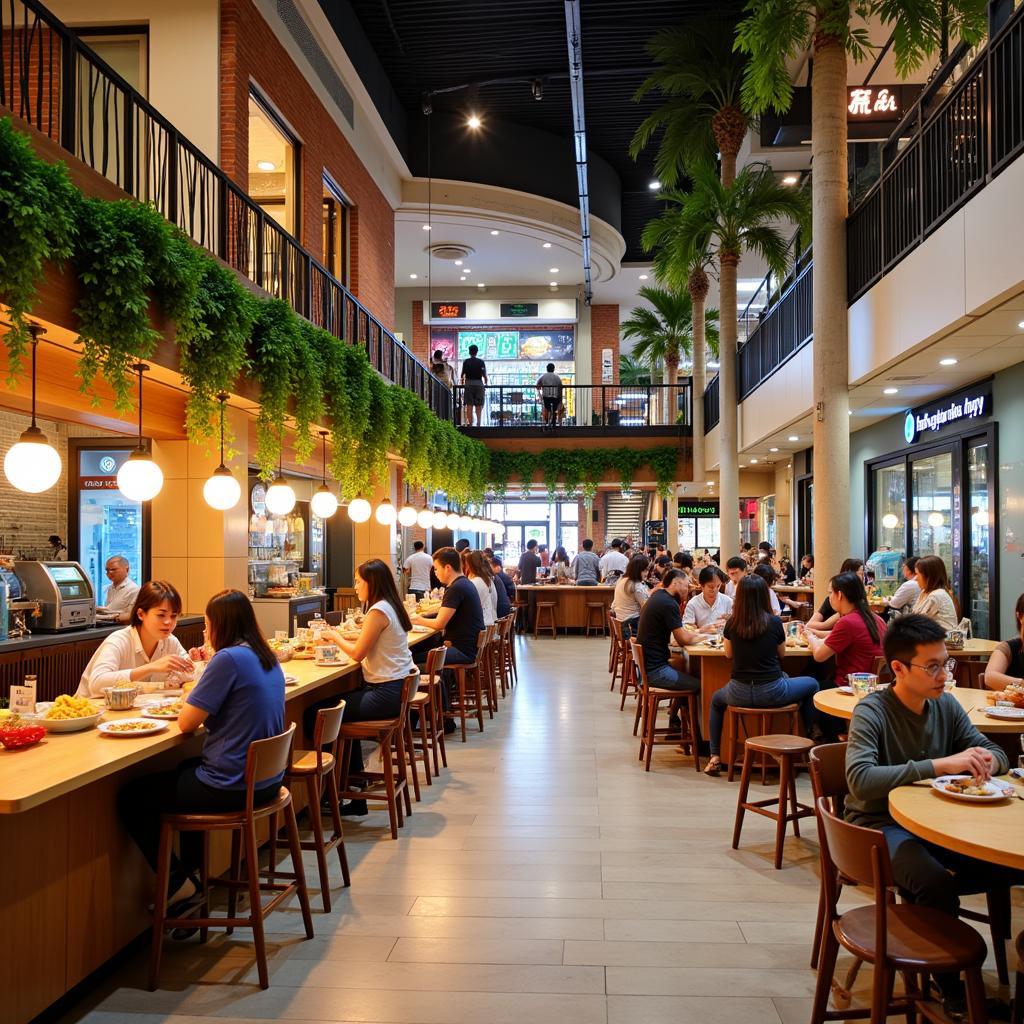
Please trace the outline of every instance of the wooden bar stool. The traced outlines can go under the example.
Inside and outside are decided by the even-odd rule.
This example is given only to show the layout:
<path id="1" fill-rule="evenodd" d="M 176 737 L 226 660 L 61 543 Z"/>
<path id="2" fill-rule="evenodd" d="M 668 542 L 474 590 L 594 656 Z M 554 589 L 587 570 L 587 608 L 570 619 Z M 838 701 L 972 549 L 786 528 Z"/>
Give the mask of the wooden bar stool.
<path id="1" fill-rule="evenodd" d="M 512 612 L 514 616 L 515 628 L 516 632 L 522 632 L 528 630 L 529 602 L 521 597 L 517 594 L 512 604 Z"/>
<path id="2" fill-rule="evenodd" d="M 336 707 L 318 710 L 314 730 L 313 750 L 307 751 L 293 751 L 290 765 L 285 774 L 285 780 L 291 790 L 300 782 L 305 786 L 312 839 L 300 842 L 301 849 L 316 852 L 321 894 L 324 912 L 329 913 L 331 909 L 330 886 L 327 857 L 331 850 L 337 848 L 345 888 L 351 884 L 340 811 L 340 802 L 336 771 L 337 751 L 345 703 L 342 699 Z M 276 859 L 278 831 L 276 815 L 271 819 L 268 858 L 269 874 L 271 881 L 276 877 L 294 877 L 293 873 L 276 871 Z M 322 801 L 325 785 L 334 830 L 331 839 L 325 842 L 322 815 Z"/>
<path id="3" fill-rule="evenodd" d="M 689 747 L 698 774 L 701 770 L 698 749 L 699 722 L 698 713 L 698 693 L 653 687 L 648 684 L 643 649 L 637 641 L 631 638 L 629 642 L 640 683 L 638 714 L 642 707 L 640 752 L 638 759 L 644 761 L 645 771 L 649 771 L 654 745 L 668 745 Z M 680 702 L 681 729 L 678 734 L 668 726 L 658 728 L 657 716 L 662 704 L 670 704 L 674 701 Z"/>
<path id="4" fill-rule="evenodd" d="M 749 810 L 769 818 L 777 822 L 774 858 L 775 869 L 781 869 L 787 822 L 792 821 L 794 833 L 799 838 L 799 819 L 815 814 L 813 808 L 799 803 L 797 799 L 794 770 L 796 760 L 804 761 L 809 751 L 814 745 L 813 741 L 804 737 L 780 734 L 769 734 L 746 739 L 734 829 L 732 849 L 738 848 L 745 811 Z M 781 767 L 778 798 L 748 801 L 750 778 L 755 753 L 760 753 L 777 761 Z"/>
<path id="5" fill-rule="evenodd" d="M 516 685 L 518 681 L 517 652 L 516 638 L 517 634 L 516 625 L 516 615 L 514 607 L 510 615 L 511 621 L 508 631 L 506 651 L 510 674 L 510 686 Z"/>
<path id="6" fill-rule="evenodd" d="M 550 629 L 553 638 L 557 638 L 556 606 L 556 602 L 552 601 L 541 601 L 537 600 L 535 610 L 534 637 L 537 638 L 541 629 Z M 541 622 L 546 617 L 548 622 Z"/>
<path id="7" fill-rule="evenodd" d="M 405 823 L 400 798 L 404 798 L 406 813 L 412 813 L 404 751 L 404 728 L 408 718 L 408 705 L 418 686 L 419 675 L 418 670 L 406 678 L 399 715 L 393 719 L 343 723 L 339 734 L 343 744 L 337 767 L 339 774 L 339 796 L 347 800 L 366 800 L 386 803 L 389 815 L 392 837 L 397 840 L 399 827 Z M 377 743 L 380 747 L 381 771 L 373 772 L 366 770 L 351 776 L 349 768 L 352 743 L 364 740 Z M 367 784 L 366 790 L 349 789 L 350 776 Z M 398 758 L 392 756 L 393 748 L 398 750 Z"/>
<path id="8" fill-rule="evenodd" d="M 467 717 L 477 717 L 480 733 L 484 730 L 483 712 L 485 699 L 489 708 L 490 704 L 490 691 L 483 677 L 486 655 L 487 629 L 478 632 L 476 661 L 465 664 L 451 664 L 446 667 L 456 675 L 457 690 L 450 695 L 449 709 L 445 716 L 453 720 L 458 719 L 460 724 L 462 742 L 467 742 L 466 727 Z"/>
<path id="9" fill-rule="evenodd" d="M 253 805 L 256 783 L 284 773 L 289 765 L 295 727 L 293 723 L 283 734 L 250 743 L 247 753 L 245 775 L 246 797 L 244 810 L 218 813 L 169 813 L 161 816 L 159 849 L 156 875 L 149 976 L 149 989 L 154 992 L 158 985 L 164 933 L 167 929 L 200 927 L 203 941 L 209 929 L 223 927 L 230 933 L 236 927 L 252 928 L 260 987 L 266 990 L 269 986 L 264 927 L 264 919 L 294 894 L 299 898 L 306 937 L 312 939 L 314 935 L 294 807 L 288 787 L 281 786 L 275 798 L 265 804 Z M 172 845 L 175 832 L 198 832 L 203 834 L 203 853 L 200 877 L 202 900 L 191 910 L 204 912 L 204 917 L 192 913 L 180 918 L 167 917 Z M 256 821 L 283 813 L 295 878 L 285 882 L 262 881 L 256 835 Z M 232 836 L 231 872 L 228 879 L 211 879 L 209 869 L 209 839 L 212 832 L 229 831 Z M 211 917 L 209 901 L 212 884 L 226 886 L 229 892 L 228 910 L 225 917 Z M 238 890 L 246 890 L 249 900 L 248 914 L 243 917 L 236 916 Z M 264 905 L 260 896 L 267 891 L 276 894 Z M 240 878 L 240 864 L 245 859 L 245 880 Z"/>
<path id="10" fill-rule="evenodd" d="M 727 709 L 728 732 L 731 754 L 729 761 L 728 781 L 733 781 L 735 769 L 745 763 L 744 747 L 739 734 L 742 725 L 744 740 L 753 736 L 769 734 L 778 730 L 775 724 L 777 716 L 784 718 L 783 727 L 794 736 L 798 734 L 798 705 L 790 704 L 776 708 L 749 708 L 730 705 Z M 761 757 L 761 786 L 767 783 L 768 757 Z"/>
<path id="11" fill-rule="evenodd" d="M 586 619 L 585 636 L 590 637 L 592 628 L 597 630 L 600 636 L 605 636 L 606 605 L 602 602 L 586 602 Z"/>
<path id="12" fill-rule="evenodd" d="M 614 691 L 616 682 L 624 672 L 624 667 L 626 663 L 631 661 L 631 654 L 627 656 L 624 645 L 621 623 L 610 609 L 608 609 L 607 616 L 610 640 L 608 671 L 611 675 L 610 692 Z"/>
<path id="13" fill-rule="evenodd" d="M 495 621 L 491 652 L 493 660 L 492 665 L 496 685 L 500 685 L 500 694 L 503 699 L 511 687 L 510 655 L 507 648 L 510 643 L 512 615 L 509 613 Z"/>
<path id="14" fill-rule="evenodd" d="M 446 753 L 444 739 L 444 717 L 441 674 L 448 648 L 441 646 L 431 650 L 428 654 L 424 673 L 420 675 L 419 686 L 420 694 L 426 694 L 429 699 L 420 711 L 419 738 L 425 762 L 430 755 L 433 760 L 433 777 L 439 776 L 440 765 L 447 767 Z M 432 786 L 431 776 L 428 772 L 427 781 Z"/>

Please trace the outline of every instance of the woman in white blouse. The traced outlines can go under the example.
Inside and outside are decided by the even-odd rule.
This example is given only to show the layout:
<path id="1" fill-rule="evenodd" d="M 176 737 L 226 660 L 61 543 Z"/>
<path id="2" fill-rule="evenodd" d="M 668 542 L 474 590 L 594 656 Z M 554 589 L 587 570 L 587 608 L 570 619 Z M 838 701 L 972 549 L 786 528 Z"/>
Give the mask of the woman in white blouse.
<path id="1" fill-rule="evenodd" d="M 493 575 L 482 551 L 466 549 L 461 553 L 462 568 L 464 575 L 471 580 L 480 597 L 481 604 L 485 626 L 492 625 L 497 617 L 497 593 L 493 579 Z"/>
<path id="2" fill-rule="evenodd" d="M 611 607 L 617 620 L 622 623 L 623 638 L 635 637 L 641 610 L 649 595 L 649 589 L 643 579 L 650 562 L 646 555 L 636 554 L 630 560 L 622 577 L 616 582 Z"/>
<path id="3" fill-rule="evenodd" d="M 959 620 L 953 600 L 950 594 L 946 565 L 939 556 L 930 555 L 919 558 L 915 567 L 915 578 L 922 591 L 913 607 L 913 613 L 928 616 L 948 631 L 957 629 Z"/>
<path id="4" fill-rule="evenodd" d="M 76 697 L 102 697 L 104 688 L 144 681 L 166 684 L 170 673 L 178 673 L 190 677 L 194 669 L 189 653 L 173 634 L 182 606 L 180 595 L 169 581 L 154 580 L 146 583 L 140 588 L 130 614 L 130 624 L 108 636 L 90 660 L 82 676 Z"/>

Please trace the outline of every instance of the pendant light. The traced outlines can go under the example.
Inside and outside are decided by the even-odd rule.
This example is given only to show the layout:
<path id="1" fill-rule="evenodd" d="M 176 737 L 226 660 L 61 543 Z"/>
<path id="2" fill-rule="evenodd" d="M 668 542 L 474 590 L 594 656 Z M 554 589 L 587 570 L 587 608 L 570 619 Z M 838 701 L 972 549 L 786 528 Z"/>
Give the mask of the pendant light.
<path id="1" fill-rule="evenodd" d="M 430 528 L 433 523 L 433 513 L 429 508 L 425 508 L 417 513 L 416 520 L 417 525 L 424 529 Z"/>
<path id="2" fill-rule="evenodd" d="M 447 516 L 442 510 L 437 510 L 432 513 L 431 522 L 432 528 L 440 530 L 446 528 L 447 522 Z"/>
<path id="3" fill-rule="evenodd" d="M 389 526 L 395 523 L 397 518 L 397 513 L 390 499 L 386 498 L 377 508 L 375 512 L 375 517 L 378 523 L 385 526 Z"/>
<path id="4" fill-rule="evenodd" d="M 141 502 L 151 500 L 161 491 L 163 482 L 163 473 L 143 444 L 142 426 L 143 416 L 143 375 L 149 365 L 140 362 L 133 365 L 132 369 L 138 373 L 138 445 L 119 469 L 117 476 L 118 488 L 124 496 L 131 500 Z"/>
<path id="5" fill-rule="evenodd" d="M 337 510 L 339 502 L 337 498 L 328 485 L 326 479 L 326 441 L 329 431 L 319 431 L 322 441 L 322 483 L 311 499 L 311 509 L 313 514 L 321 519 L 327 519 L 333 516 Z"/>
<path id="6" fill-rule="evenodd" d="M 203 490 L 204 500 L 214 509 L 224 511 L 231 509 L 237 504 L 241 496 L 241 488 L 239 483 L 225 464 L 224 453 L 224 428 L 225 406 L 228 395 L 222 392 L 217 395 L 217 399 L 220 404 L 220 463 L 205 483 Z"/>
<path id="7" fill-rule="evenodd" d="M 38 340 L 43 328 L 37 324 L 31 324 L 28 328 L 31 334 L 31 425 L 21 435 L 18 442 L 9 449 L 4 458 L 4 472 L 9 482 L 18 490 L 29 493 L 41 493 L 51 488 L 59 478 L 62 467 L 59 453 L 50 445 L 46 436 L 36 424 L 36 363 Z"/>
<path id="8" fill-rule="evenodd" d="M 363 496 L 358 496 L 348 504 L 348 513 L 349 517 L 353 522 L 360 523 L 366 522 L 370 517 L 372 510 L 370 503 Z"/>
<path id="9" fill-rule="evenodd" d="M 268 511 L 276 515 L 286 515 L 292 511 L 296 502 L 296 494 L 285 478 L 283 471 L 283 430 L 282 432 L 279 451 L 279 472 L 266 491 L 265 504 Z"/>
<path id="10" fill-rule="evenodd" d="M 461 529 L 461 516 L 454 512 L 449 512 L 445 518 L 445 525 L 447 529 L 454 531 Z"/>

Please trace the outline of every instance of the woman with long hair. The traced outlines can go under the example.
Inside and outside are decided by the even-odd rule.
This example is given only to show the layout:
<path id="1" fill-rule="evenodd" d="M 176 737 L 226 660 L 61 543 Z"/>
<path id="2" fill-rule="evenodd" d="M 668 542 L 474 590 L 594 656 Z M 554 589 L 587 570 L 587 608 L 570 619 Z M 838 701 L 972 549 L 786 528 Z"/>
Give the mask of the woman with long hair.
<path id="1" fill-rule="evenodd" d="M 821 663 L 834 658 L 834 679 L 836 685 L 846 685 L 848 675 L 854 673 L 873 672 L 876 659 L 883 654 L 883 643 L 886 627 L 885 622 L 871 611 L 863 582 L 855 572 L 843 572 L 831 579 L 829 601 L 831 607 L 838 616 L 838 620 L 825 639 L 807 633 L 807 640 L 815 661 Z"/>
<path id="2" fill-rule="evenodd" d="M 648 568 L 649 560 L 646 555 L 638 553 L 632 556 L 622 577 L 616 582 L 611 607 L 616 618 L 622 625 L 623 639 L 636 637 L 640 613 L 649 596 L 649 589 L 644 580 L 644 574 Z"/>
<path id="3" fill-rule="evenodd" d="M 549 576 L 557 582 L 572 580 L 572 574 L 570 566 L 570 560 L 564 546 L 557 546 L 552 556 L 549 572 Z"/>
<path id="4" fill-rule="evenodd" d="M 185 699 L 176 724 L 184 735 L 206 727 L 201 758 L 184 761 L 173 770 L 133 780 L 120 794 L 119 807 L 126 827 L 152 867 L 156 869 L 161 814 L 237 811 L 244 809 L 246 798 L 245 766 L 250 743 L 283 733 L 285 682 L 282 668 L 259 628 L 251 602 L 242 591 L 228 589 L 211 597 L 205 611 L 207 644 L 215 651 L 199 680 Z M 200 864 L 201 836 L 187 832 L 181 836 L 181 858 L 173 861 L 168 895 L 173 902 L 191 897 L 198 887 L 194 875 Z M 265 803 L 277 795 L 284 776 L 256 780 L 255 804 Z"/>
<path id="5" fill-rule="evenodd" d="M 915 568 L 915 578 L 922 592 L 913 606 L 913 613 L 924 615 L 932 619 L 948 631 L 956 629 L 959 622 L 957 611 L 949 591 L 949 581 L 945 563 L 939 556 L 929 555 L 918 559 Z"/>
<path id="6" fill-rule="evenodd" d="M 1015 608 L 1015 619 L 1017 627 L 1017 635 L 1009 641 L 1001 642 L 990 656 L 985 672 L 985 683 L 988 688 L 995 690 L 1003 690 L 1012 685 L 1019 687 L 1024 685 L 1024 593 L 1018 597 Z"/>
<path id="7" fill-rule="evenodd" d="M 462 572 L 473 584 L 479 594 L 485 627 L 494 623 L 498 614 L 498 598 L 491 568 L 481 551 L 466 549 L 461 554 Z"/>
<path id="8" fill-rule="evenodd" d="M 742 578 L 737 585 L 732 612 L 724 627 L 723 634 L 725 655 L 732 659 L 732 679 L 712 696 L 709 719 L 711 756 L 704 770 L 707 775 L 718 776 L 721 769 L 720 748 L 725 709 L 729 706 L 768 708 L 798 703 L 806 729 L 810 729 L 814 717 L 813 696 L 818 689 L 817 681 L 809 677 L 789 677 L 782 669 L 780 660 L 785 654 L 785 634 L 781 620 L 771 613 L 768 586 L 758 574 L 751 574 Z"/>
<path id="9" fill-rule="evenodd" d="M 832 607 L 829 598 L 826 598 L 820 607 L 812 616 L 805 626 L 805 631 L 820 638 L 825 638 L 838 621 L 839 617 Z M 844 560 L 838 574 L 855 573 L 863 583 L 865 579 L 865 570 L 863 560 L 851 557 Z"/>
<path id="10" fill-rule="evenodd" d="M 82 676 L 76 695 L 82 697 L 101 697 L 105 687 L 146 681 L 178 688 L 182 677 L 189 677 L 194 669 L 189 654 L 173 634 L 182 606 L 181 596 L 170 582 L 154 580 L 145 583 L 139 590 L 130 613 L 129 624 L 106 637 L 89 662 Z"/>
<path id="11" fill-rule="evenodd" d="M 413 625 L 400 598 L 391 568 L 380 559 L 369 559 L 356 567 L 354 580 L 357 597 L 367 610 L 358 638 L 351 641 L 335 628 L 324 629 L 323 638 L 337 644 L 345 654 L 362 666 L 363 685 L 344 694 L 346 704 L 344 718 L 346 722 L 394 719 L 400 714 L 405 680 L 416 669 L 409 647 L 408 634 Z M 317 709 L 336 705 L 336 699 L 309 707 L 304 714 L 304 723 L 308 733 L 312 735 Z M 360 742 L 352 742 L 349 771 L 357 773 L 364 769 Z M 364 816 L 367 812 L 366 801 L 347 802 L 341 809 L 344 814 Z"/>

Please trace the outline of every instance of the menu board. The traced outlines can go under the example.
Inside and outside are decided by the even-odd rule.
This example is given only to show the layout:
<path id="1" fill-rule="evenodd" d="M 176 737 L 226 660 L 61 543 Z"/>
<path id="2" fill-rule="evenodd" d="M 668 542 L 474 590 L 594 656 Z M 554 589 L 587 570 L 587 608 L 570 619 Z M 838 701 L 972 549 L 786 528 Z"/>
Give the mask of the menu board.
<path id="1" fill-rule="evenodd" d="M 474 344 L 478 349 L 478 356 L 483 359 L 512 360 L 519 358 L 519 333 L 514 331 L 495 332 L 491 331 L 458 331 L 458 356 L 461 360 L 470 356 L 469 349 Z"/>
<path id="2" fill-rule="evenodd" d="M 451 361 L 462 360 L 469 357 L 469 346 L 477 346 L 479 359 L 495 361 L 567 362 L 574 359 L 574 331 L 569 329 L 559 331 L 469 330 L 452 330 L 441 329 L 431 331 L 430 352 L 441 350 L 445 359 Z"/>

